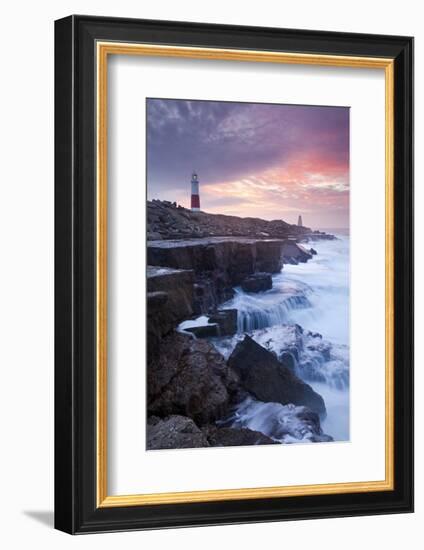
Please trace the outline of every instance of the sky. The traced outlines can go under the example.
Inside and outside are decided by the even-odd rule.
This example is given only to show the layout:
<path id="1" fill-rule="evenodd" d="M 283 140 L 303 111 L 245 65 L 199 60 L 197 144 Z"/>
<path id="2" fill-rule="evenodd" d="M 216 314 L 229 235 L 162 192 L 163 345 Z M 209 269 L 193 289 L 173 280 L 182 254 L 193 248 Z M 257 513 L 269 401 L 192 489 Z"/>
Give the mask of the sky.
<path id="1" fill-rule="evenodd" d="M 349 107 L 332 107 L 180 100 L 168 99 L 147 99 L 147 180 L 148 198 L 175 201 L 185 207 L 190 207 L 190 182 L 193 169 L 199 175 L 201 210 L 211 213 L 258 217 L 269 220 L 282 219 L 290 223 L 297 223 L 298 215 L 302 215 L 303 224 L 314 229 L 331 228 L 347 228 L 349 224 Z"/>

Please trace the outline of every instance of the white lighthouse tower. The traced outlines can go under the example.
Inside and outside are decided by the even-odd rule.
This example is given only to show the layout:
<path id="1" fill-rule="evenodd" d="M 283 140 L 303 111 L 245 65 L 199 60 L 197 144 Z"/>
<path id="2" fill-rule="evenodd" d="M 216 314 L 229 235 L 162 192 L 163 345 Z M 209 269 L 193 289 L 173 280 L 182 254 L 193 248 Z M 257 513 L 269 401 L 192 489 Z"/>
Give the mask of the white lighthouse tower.
<path id="1" fill-rule="evenodd" d="M 194 211 L 200 211 L 200 204 L 199 187 L 199 183 L 198 176 L 195 171 L 192 173 L 191 184 L 191 210 Z"/>

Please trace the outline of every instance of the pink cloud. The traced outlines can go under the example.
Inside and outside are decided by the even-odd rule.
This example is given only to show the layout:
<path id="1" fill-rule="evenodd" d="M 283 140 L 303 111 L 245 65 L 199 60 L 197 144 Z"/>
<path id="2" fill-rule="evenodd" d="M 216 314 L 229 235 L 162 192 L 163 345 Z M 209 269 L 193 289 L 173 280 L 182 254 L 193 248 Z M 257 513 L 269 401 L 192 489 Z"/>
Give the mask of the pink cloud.
<path id="1" fill-rule="evenodd" d="M 298 154 L 292 154 L 290 158 L 271 168 L 258 173 L 250 174 L 239 180 L 217 182 L 203 186 L 202 190 L 203 208 L 210 211 L 234 215 L 262 217 L 267 219 L 282 218 L 292 223 L 296 222 L 298 214 L 303 214 L 306 224 L 315 227 L 345 227 L 348 223 L 349 193 L 349 170 L 347 162 L 333 156 L 304 151 Z"/>

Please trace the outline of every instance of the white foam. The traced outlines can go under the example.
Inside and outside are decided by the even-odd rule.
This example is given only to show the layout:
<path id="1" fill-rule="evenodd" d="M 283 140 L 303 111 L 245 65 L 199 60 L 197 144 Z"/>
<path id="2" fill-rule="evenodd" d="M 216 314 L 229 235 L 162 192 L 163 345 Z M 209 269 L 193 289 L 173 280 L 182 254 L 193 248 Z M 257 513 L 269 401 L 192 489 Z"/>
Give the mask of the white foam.
<path id="1" fill-rule="evenodd" d="M 215 346 L 227 359 L 237 344 L 247 333 L 258 343 L 279 357 L 286 351 L 291 351 L 296 357 L 296 374 L 323 396 L 327 410 L 327 417 L 323 424 L 324 431 L 339 441 L 349 439 L 349 251 L 349 236 L 339 235 L 337 240 L 319 241 L 312 245 L 319 253 L 306 263 L 297 265 L 285 265 L 281 273 L 273 276 L 273 289 L 256 294 L 247 294 L 238 288 L 234 298 L 223 305 L 223 309 L 238 308 L 238 334 L 229 338 L 214 339 Z M 268 412 L 273 418 L 280 410 L 255 402 L 254 406 L 250 403 L 247 426 L 260 431 L 253 416 L 259 414 L 257 422 L 261 423 Z M 282 442 L 289 442 L 286 437 Z"/>

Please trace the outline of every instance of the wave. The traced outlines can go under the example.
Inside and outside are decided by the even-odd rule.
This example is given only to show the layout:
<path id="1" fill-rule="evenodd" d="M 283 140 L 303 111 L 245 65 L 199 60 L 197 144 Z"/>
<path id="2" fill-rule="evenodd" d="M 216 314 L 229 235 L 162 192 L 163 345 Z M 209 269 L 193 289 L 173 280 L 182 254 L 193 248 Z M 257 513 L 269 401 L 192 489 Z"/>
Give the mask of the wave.
<path id="1" fill-rule="evenodd" d="M 310 308 L 313 306 L 305 293 L 297 293 L 293 294 L 285 293 L 278 295 L 275 291 L 268 294 L 260 297 L 237 293 L 235 298 L 231 302 L 231 307 L 238 309 L 237 326 L 238 332 L 242 333 L 286 323 L 292 318 L 291 313 L 294 310 Z M 225 305 L 222 309 L 226 309 L 229 306 Z"/>
<path id="2" fill-rule="evenodd" d="M 245 398 L 221 425 L 229 426 L 239 428 L 248 428 L 262 433 L 281 443 L 296 443 L 325 442 L 332 441 L 332 437 L 325 434 L 321 428 L 318 416 L 310 411 L 305 407 L 292 405 L 293 404 L 283 405 L 276 403 L 264 403 L 256 400 L 250 396 Z"/>

